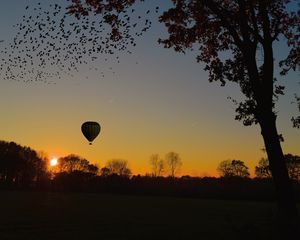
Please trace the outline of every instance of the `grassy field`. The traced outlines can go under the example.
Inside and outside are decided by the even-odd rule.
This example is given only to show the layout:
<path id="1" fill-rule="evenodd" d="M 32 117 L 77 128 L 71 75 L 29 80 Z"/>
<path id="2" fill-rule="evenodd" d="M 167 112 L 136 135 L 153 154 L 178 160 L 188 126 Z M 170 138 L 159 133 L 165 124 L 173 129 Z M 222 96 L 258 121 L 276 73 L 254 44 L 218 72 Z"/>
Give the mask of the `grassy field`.
<path id="1" fill-rule="evenodd" d="M 274 215 L 276 211 L 275 204 L 264 202 L 230 201 L 173 198 L 165 197 L 151 197 L 95 194 L 65 193 L 21 192 L 0 191 L 0 239 L 27 239 L 31 240 L 58 239 L 137 239 L 173 239 L 232 239 L 275 239 L 275 232 Z"/>

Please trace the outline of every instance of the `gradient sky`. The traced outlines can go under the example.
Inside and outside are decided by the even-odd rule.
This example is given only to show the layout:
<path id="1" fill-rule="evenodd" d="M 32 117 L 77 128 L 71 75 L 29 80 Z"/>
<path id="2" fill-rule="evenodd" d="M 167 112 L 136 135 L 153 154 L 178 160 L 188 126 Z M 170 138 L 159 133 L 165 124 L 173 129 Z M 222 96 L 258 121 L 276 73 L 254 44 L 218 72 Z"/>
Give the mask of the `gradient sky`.
<path id="1" fill-rule="evenodd" d="M 209 83 L 207 73 L 203 71 L 203 65 L 196 63 L 193 53 L 179 54 L 164 48 L 156 42 L 158 38 L 166 35 L 164 26 L 157 23 L 141 38 L 137 40 L 137 46 L 133 49 L 133 54 L 121 54 L 120 63 L 99 61 L 97 67 L 106 74 L 104 78 L 97 72 L 83 66 L 81 72 L 73 77 L 66 76 L 62 79 L 53 79 L 56 84 L 32 83 L 25 83 L 0 79 L 0 106 L 1 112 L 0 125 L 1 139 L 14 142 L 47 152 L 50 157 L 59 157 L 72 153 L 77 154 L 102 167 L 111 159 L 127 159 L 134 174 L 150 172 L 149 157 L 156 152 L 163 158 L 168 151 L 178 152 L 184 162 L 180 173 L 198 176 L 217 175 L 216 169 L 220 161 L 228 159 L 242 159 L 253 173 L 254 167 L 263 155 L 263 143 L 258 126 L 245 127 L 239 122 L 234 120 L 235 106 L 227 97 L 241 98 L 238 86 L 230 84 L 221 88 L 219 83 Z M 282 145 L 285 153 L 300 154 L 300 130 L 292 129 L 291 117 L 297 115 L 297 106 L 291 103 L 294 94 L 300 91 L 299 74 L 292 73 L 279 82 L 286 82 L 287 94 L 278 101 L 278 131 L 283 134 L 285 141 Z M 11 26 L 20 22 L 25 12 L 25 5 L 34 5 L 39 1 L 23 0 L 4 0 L 0 12 L 0 40 L 4 40 L 0 45 L 1 50 L 15 35 L 17 30 Z M 88 120 L 98 121 L 102 127 L 102 131 L 91 147 L 80 132 L 81 123 Z M 277 56 L 284 56 L 287 50 L 279 42 L 275 49 Z M 160 1 L 151 1 L 156 6 Z M 166 7 L 168 1 L 163 1 Z"/>

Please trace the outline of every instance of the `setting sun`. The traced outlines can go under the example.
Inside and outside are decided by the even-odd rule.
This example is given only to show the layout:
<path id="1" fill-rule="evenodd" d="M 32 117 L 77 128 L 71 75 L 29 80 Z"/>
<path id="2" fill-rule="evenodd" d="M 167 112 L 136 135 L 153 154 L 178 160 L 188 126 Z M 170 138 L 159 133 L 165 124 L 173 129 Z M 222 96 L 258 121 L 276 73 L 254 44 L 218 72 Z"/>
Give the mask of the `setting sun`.
<path id="1" fill-rule="evenodd" d="M 56 166 L 58 162 L 57 158 L 54 158 L 50 160 L 50 166 Z"/>

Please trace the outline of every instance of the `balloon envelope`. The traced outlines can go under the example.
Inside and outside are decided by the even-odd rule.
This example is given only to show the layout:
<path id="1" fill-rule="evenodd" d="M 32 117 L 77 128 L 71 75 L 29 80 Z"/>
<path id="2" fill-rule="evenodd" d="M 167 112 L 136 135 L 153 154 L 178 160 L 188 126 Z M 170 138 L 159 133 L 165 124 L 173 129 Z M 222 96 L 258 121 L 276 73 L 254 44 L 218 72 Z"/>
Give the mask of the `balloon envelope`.
<path id="1" fill-rule="evenodd" d="M 81 130 L 83 134 L 90 143 L 90 145 L 92 144 L 91 142 L 99 135 L 101 128 L 99 123 L 90 121 L 86 121 L 88 122 L 84 122 L 81 127 Z"/>

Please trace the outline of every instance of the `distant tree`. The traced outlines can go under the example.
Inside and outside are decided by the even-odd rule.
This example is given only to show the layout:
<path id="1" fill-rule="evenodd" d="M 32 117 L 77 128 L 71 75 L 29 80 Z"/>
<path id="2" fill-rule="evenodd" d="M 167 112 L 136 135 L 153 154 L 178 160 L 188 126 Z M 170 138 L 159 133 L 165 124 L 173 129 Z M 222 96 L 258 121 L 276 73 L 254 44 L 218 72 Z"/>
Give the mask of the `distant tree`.
<path id="1" fill-rule="evenodd" d="M 35 183 L 47 176 L 46 162 L 40 159 L 36 151 L 28 147 L 24 147 L 13 142 L 0 141 L 0 182 L 3 182 L 11 184 L 18 185 L 27 186 L 33 183 Z"/>
<path id="2" fill-rule="evenodd" d="M 299 181 L 300 181 L 300 156 L 290 154 L 286 154 L 284 155 L 288 171 L 289 177 L 294 180 Z M 272 176 L 270 170 L 269 161 L 267 160 L 269 159 L 263 158 L 259 161 L 258 166 L 255 167 L 255 173 L 257 177 L 262 178 L 271 178 Z"/>
<path id="3" fill-rule="evenodd" d="M 300 156 L 290 154 L 286 154 L 285 156 L 284 154 L 287 165 L 290 178 L 297 181 L 300 181 Z"/>
<path id="4" fill-rule="evenodd" d="M 255 167 L 255 173 L 256 177 L 261 178 L 272 178 L 271 172 L 268 159 L 264 158 L 261 158 L 259 161 L 258 165 L 256 166 Z"/>
<path id="5" fill-rule="evenodd" d="M 233 176 L 233 172 L 231 162 L 231 160 L 225 160 L 221 162 L 220 162 L 218 167 L 217 170 L 218 171 L 220 176 L 223 177 L 229 177 Z"/>
<path id="6" fill-rule="evenodd" d="M 38 151 L 37 154 L 38 158 L 41 160 L 42 164 L 42 166 L 40 166 L 44 169 L 39 172 L 43 172 L 43 173 L 40 177 L 37 178 L 39 179 L 43 179 L 44 181 L 51 178 L 51 171 L 50 173 L 48 166 L 49 168 L 49 158 L 47 153 L 43 151 Z M 46 170 L 46 173 L 44 173 L 45 172 Z"/>
<path id="7" fill-rule="evenodd" d="M 220 175 L 220 176 L 225 177 L 243 177 L 243 178 L 251 176 L 248 170 L 248 168 L 243 161 L 239 160 L 223 160 L 219 165 L 217 169 Z"/>
<path id="8" fill-rule="evenodd" d="M 106 177 L 110 175 L 111 173 L 110 174 L 110 169 L 106 167 L 102 167 L 104 168 L 101 168 L 100 173 L 101 176 Z"/>
<path id="9" fill-rule="evenodd" d="M 128 162 L 126 160 L 118 159 L 113 159 L 109 161 L 108 161 L 105 167 L 109 170 L 109 175 L 115 174 L 121 176 L 129 177 L 131 175 L 131 171 L 128 167 Z"/>
<path id="10" fill-rule="evenodd" d="M 300 116 L 296 117 L 292 117 L 293 126 L 297 128 L 300 128 Z M 296 104 L 298 105 L 298 109 L 300 113 L 300 96 L 299 98 L 296 94 L 295 98 L 296 100 Z"/>
<path id="11" fill-rule="evenodd" d="M 182 162 L 180 157 L 178 153 L 174 152 L 170 152 L 166 154 L 165 159 L 166 164 L 169 171 L 170 176 L 173 178 L 174 178 L 180 169 L 182 165 Z"/>
<path id="12" fill-rule="evenodd" d="M 38 151 L 37 154 L 40 159 L 47 163 L 48 161 L 49 163 L 49 157 L 47 153 L 43 151 Z"/>
<path id="13" fill-rule="evenodd" d="M 160 158 L 158 154 L 154 154 L 152 155 L 151 155 L 150 159 L 150 163 L 152 167 L 152 174 L 150 174 L 154 177 L 157 177 L 162 176 L 163 172 L 164 172 L 164 168 L 165 168 L 163 159 Z"/>
<path id="14" fill-rule="evenodd" d="M 99 167 L 96 165 L 92 164 L 88 164 L 87 169 L 87 171 L 85 171 L 96 175 L 97 175 L 99 170 Z"/>
<path id="15" fill-rule="evenodd" d="M 98 167 L 95 165 L 89 163 L 89 161 L 76 155 L 72 154 L 69 155 L 64 157 L 59 158 L 57 167 L 60 173 L 61 172 L 65 172 L 70 173 L 76 171 L 80 171 L 88 173 L 97 174 L 98 170 Z"/>

